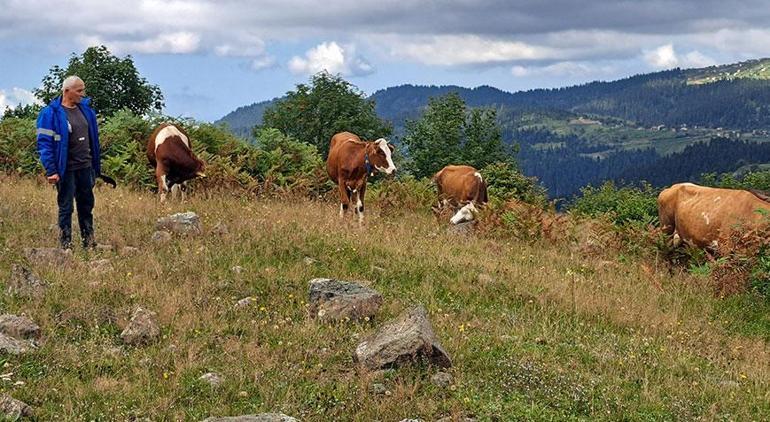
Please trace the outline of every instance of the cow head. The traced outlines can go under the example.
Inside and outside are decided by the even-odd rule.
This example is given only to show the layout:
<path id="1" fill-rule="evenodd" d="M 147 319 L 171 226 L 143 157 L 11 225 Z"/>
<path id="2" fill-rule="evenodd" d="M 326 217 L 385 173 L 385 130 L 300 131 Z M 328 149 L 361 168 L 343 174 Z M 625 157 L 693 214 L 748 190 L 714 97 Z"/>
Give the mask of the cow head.
<path id="1" fill-rule="evenodd" d="M 205 166 L 205 162 L 199 158 L 195 157 L 196 163 L 197 163 L 197 167 L 195 172 L 195 176 L 198 177 L 206 177 L 205 173 L 204 172 Z"/>
<path id="2" fill-rule="evenodd" d="M 474 202 L 470 202 L 457 211 L 457 213 L 449 220 L 453 224 L 458 224 L 474 220 L 476 215 L 478 212 L 473 203 Z"/>
<path id="3" fill-rule="evenodd" d="M 392 159 L 392 153 L 394 149 L 393 145 L 389 144 L 384 138 L 381 138 L 369 144 L 368 152 L 371 165 L 379 171 L 391 175 L 397 170 Z"/>

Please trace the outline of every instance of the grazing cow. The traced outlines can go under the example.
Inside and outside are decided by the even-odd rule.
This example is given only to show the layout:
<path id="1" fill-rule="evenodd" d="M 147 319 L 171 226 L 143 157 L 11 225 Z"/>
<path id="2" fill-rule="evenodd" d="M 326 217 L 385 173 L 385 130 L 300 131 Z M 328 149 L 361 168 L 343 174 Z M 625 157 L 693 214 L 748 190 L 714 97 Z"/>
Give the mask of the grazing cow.
<path id="1" fill-rule="evenodd" d="M 683 241 L 695 246 L 716 251 L 720 243 L 724 243 L 736 229 L 746 229 L 755 228 L 769 219 L 764 214 L 770 210 L 770 204 L 750 191 L 704 187 L 689 183 L 680 183 L 663 190 L 657 198 L 660 224 L 665 234 L 673 234 L 673 244 L 678 247 Z"/>
<path id="2" fill-rule="evenodd" d="M 463 165 L 448 165 L 434 175 L 433 180 L 438 190 L 438 211 L 448 205 L 459 209 L 450 220 L 452 224 L 458 224 L 462 222 L 473 220 L 477 211 L 476 205 L 483 205 L 488 201 L 487 186 L 481 175 L 474 167 Z"/>
<path id="3" fill-rule="evenodd" d="M 375 170 L 391 175 L 396 171 L 391 154 L 395 148 L 383 138 L 369 142 L 361 141 L 358 136 L 349 132 L 342 132 L 334 135 L 331 139 L 329 153 L 327 160 L 327 171 L 329 176 L 338 186 L 341 204 L 340 209 L 340 217 L 344 217 L 351 203 L 355 203 L 355 211 L 358 216 L 359 223 L 363 222 L 364 214 L 364 198 L 368 176 L 373 176 Z"/>
<path id="4" fill-rule="evenodd" d="M 150 164 L 154 167 L 161 203 L 165 202 L 167 193 L 172 190 L 172 197 L 178 196 L 176 192 L 182 190 L 182 199 L 187 187 L 186 182 L 196 177 L 206 177 L 203 172 L 205 163 L 194 155 L 188 135 L 179 127 L 170 123 L 163 123 L 154 130 L 147 143 L 147 156 Z"/>

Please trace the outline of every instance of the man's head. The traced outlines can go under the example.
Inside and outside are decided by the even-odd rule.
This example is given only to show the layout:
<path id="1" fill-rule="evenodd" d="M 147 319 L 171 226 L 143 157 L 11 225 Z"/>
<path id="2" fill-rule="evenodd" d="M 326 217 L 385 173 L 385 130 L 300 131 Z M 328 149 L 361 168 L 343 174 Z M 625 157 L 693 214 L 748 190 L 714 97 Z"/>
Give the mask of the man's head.
<path id="1" fill-rule="evenodd" d="M 62 88 L 62 101 L 66 104 L 79 104 L 85 95 L 85 85 L 82 79 L 77 76 L 73 75 L 68 77 L 63 81 Z"/>

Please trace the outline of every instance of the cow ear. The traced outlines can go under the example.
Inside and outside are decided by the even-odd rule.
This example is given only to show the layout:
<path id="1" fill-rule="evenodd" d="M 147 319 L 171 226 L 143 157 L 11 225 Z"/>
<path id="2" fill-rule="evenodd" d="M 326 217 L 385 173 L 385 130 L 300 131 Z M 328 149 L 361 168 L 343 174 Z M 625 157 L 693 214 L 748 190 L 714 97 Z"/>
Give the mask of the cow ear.
<path id="1" fill-rule="evenodd" d="M 390 144 L 387 144 L 388 148 L 392 151 L 390 152 L 394 152 L 395 150 L 395 149 L 394 145 Z"/>

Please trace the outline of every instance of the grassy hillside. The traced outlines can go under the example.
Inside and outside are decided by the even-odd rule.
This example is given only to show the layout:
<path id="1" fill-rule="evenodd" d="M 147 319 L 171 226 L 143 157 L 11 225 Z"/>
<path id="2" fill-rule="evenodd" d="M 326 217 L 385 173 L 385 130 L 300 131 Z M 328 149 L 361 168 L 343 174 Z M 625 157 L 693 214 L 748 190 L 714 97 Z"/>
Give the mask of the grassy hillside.
<path id="1" fill-rule="evenodd" d="M 687 82 L 694 85 L 712 83 L 723 80 L 748 79 L 766 80 L 770 79 L 770 59 L 765 58 L 725 65 L 690 70 L 687 74 Z"/>
<path id="2" fill-rule="evenodd" d="M 4 294 L 0 297 L 3 312 L 28 315 L 43 328 L 42 347 L 26 356 L 2 356 L 4 377 L 0 389 L 33 406 L 41 420 L 99 420 L 104 419 L 199 420 L 207 416 L 279 411 L 304 420 L 397 420 L 471 416 L 481 420 L 765 420 L 770 418 L 768 350 L 770 335 L 769 306 L 750 296 L 714 299 L 705 279 L 608 250 L 606 255 L 586 255 L 567 242 L 522 241 L 484 236 L 464 238 L 452 236 L 426 212 L 398 212 L 372 204 L 365 229 L 339 221 L 333 203 L 197 195 L 184 204 L 159 205 L 151 193 L 97 189 L 96 226 L 99 243 L 139 247 L 135 255 L 75 250 L 78 265 L 71 269 L 33 268 L 51 286 L 42 300 L 26 300 Z M 438 338 L 453 359 L 454 386 L 440 389 L 429 381 L 437 369 L 420 364 L 374 373 L 357 369 L 350 356 L 360 340 L 379 325 L 416 302 L 426 306 Z M 55 246 L 55 195 L 53 189 L 28 180 L 0 177 L 0 281 L 26 247 Z M 306 317 L 308 281 L 316 276 L 365 281 L 383 294 L 385 301 L 375 322 L 321 325 Z M 200 214 L 204 227 L 203 236 L 158 245 L 150 240 L 156 218 L 189 209 Z M 118 336 L 134 308 L 141 305 L 157 312 L 163 337 L 145 348 L 123 346 Z M 86 262 L 98 258 L 110 259 L 115 270 L 101 275 L 89 273 Z M 225 382 L 216 390 L 197 379 L 210 370 L 221 374 Z M 256 299 L 253 305 L 236 310 L 234 303 L 247 295 Z M 218 222 L 228 225 L 229 233 L 218 235 L 211 231 Z M 371 392 L 374 383 L 384 384 L 385 394 Z"/>

